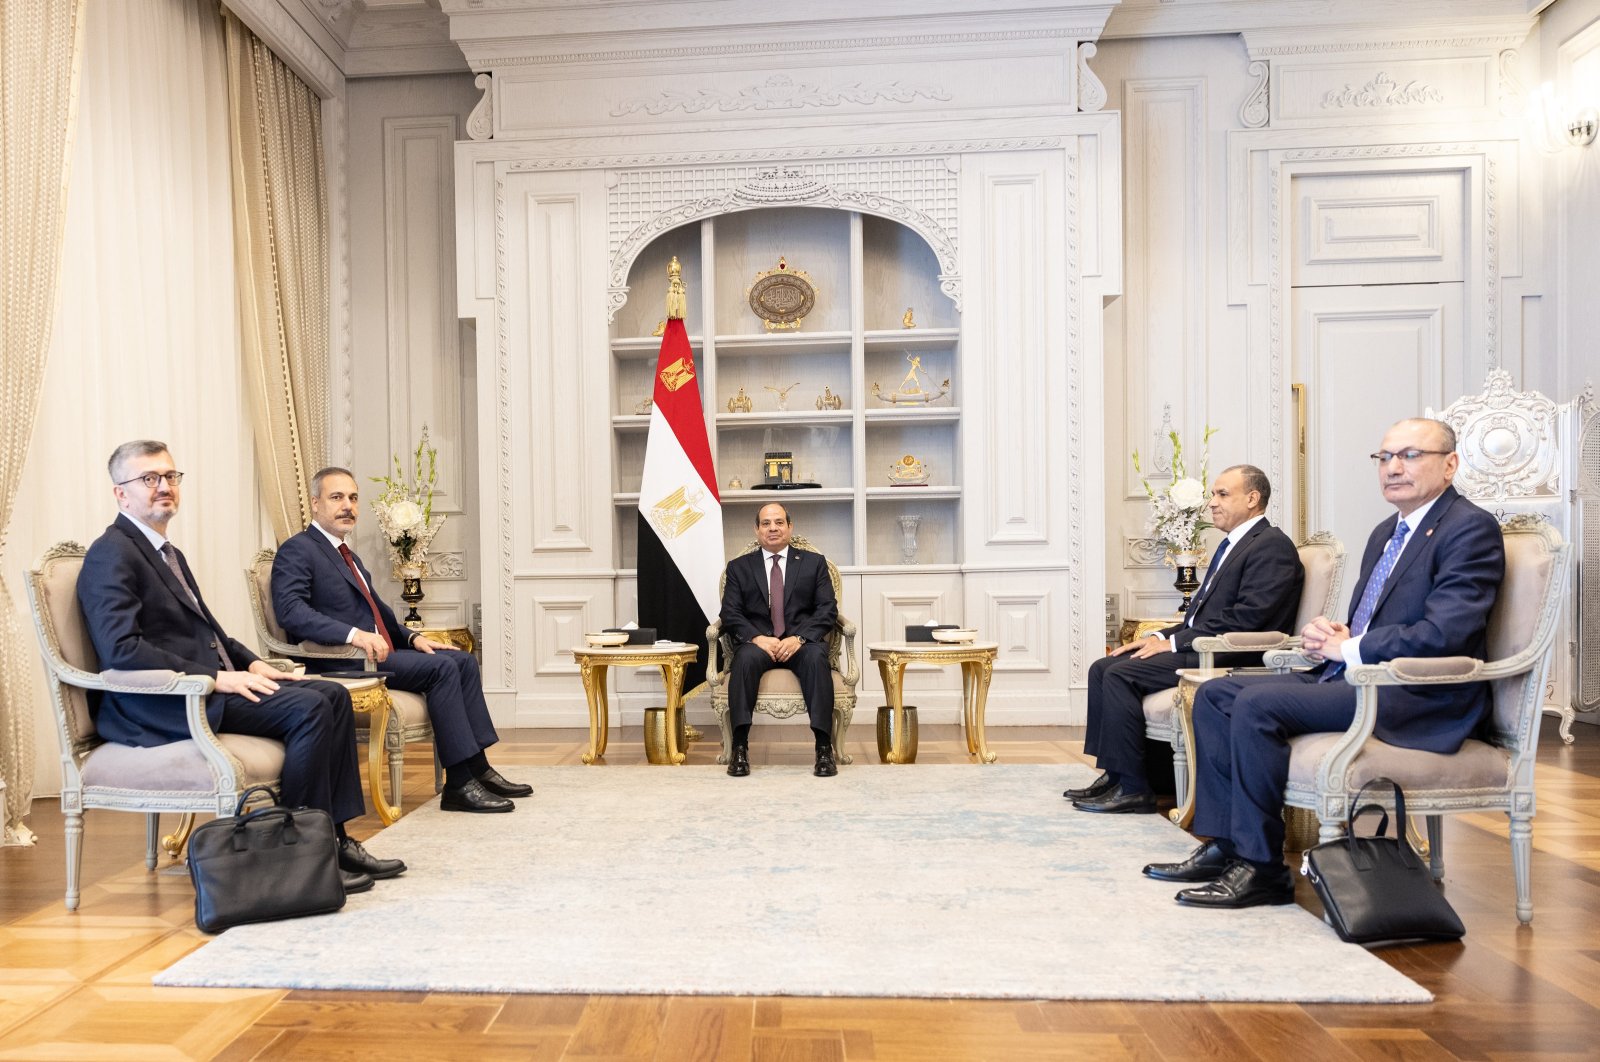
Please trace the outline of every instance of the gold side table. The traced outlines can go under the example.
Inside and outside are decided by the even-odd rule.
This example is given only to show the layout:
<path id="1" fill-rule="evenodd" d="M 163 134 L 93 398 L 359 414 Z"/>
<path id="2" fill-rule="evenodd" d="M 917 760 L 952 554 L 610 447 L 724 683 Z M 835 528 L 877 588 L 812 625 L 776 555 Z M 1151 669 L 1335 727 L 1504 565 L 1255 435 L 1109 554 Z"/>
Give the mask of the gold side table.
<path id="1" fill-rule="evenodd" d="M 576 647 L 572 651 L 580 667 L 590 718 L 590 743 L 581 760 L 590 765 L 603 759 L 608 739 L 608 705 L 606 668 L 614 666 L 660 667 L 667 694 L 661 727 L 651 727 L 648 712 L 645 729 L 647 759 L 650 763 L 679 765 L 686 761 L 686 754 L 681 748 L 684 730 L 682 715 L 682 684 L 685 667 L 698 659 L 699 649 L 690 643 L 660 646 Z"/>
<path id="2" fill-rule="evenodd" d="M 998 755 L 988 749 L 984 733 L 986 700 L 999 643 L 974 641 L 970 643 L 877 643 L 868 645 L 869 658 L 878 664 L 886 695 L 893 717 L 889 727 L 892 745 L 882 760 L 888 763 L 910 763 L 915 761 L 915 736 L 909 731 L 915 724 L 904 707 L 903 673 L 907 664 L 918 663 L 961 666 L 963 679 L 963 727 L 969 755 L 975 755 L 983 763 L 994 763 Z"/>
<path id="3" fill-rule="evenodd" d="M 400 809 L 389 803 L 384 794 L 382 782 L 387 770 L 386 760 L 387 730 L 393 707 L 393 703 L 384 677 L 349 678 L 320 675 L 310 675 L 316 679 L 336 682 L 345 687 L 350 695 L 355 713 L 369 715 L 368 748 L 369 797 L 383 824 L 390 825 L 400 817 Z"/>
<path id="4" fill-rule="evenodd" d="M 1119 645 L 1125 645 L 1153 633 L 1157 633 L 1182 621 L 1182 615 L 1172 617 L 1160 618 L 1147 618 L 1129 617 L 1122 620 L 1118 633 Z"/>

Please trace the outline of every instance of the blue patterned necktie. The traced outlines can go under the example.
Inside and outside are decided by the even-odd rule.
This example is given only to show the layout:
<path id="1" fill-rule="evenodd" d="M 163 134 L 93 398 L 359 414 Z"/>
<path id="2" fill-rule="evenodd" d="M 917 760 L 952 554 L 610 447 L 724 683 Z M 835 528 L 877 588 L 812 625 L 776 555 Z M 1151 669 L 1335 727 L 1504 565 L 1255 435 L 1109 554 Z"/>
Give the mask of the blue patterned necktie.
<path id="1" fill-rule="evenodd" d="M 1228 549 L 1230 542 L 1229 538 L 1224 538 L 1212 558 L 1207 570 L 1206 577 L 1192 606 L 1188 611 L 1185 621 L 1185 625 L 1192 626 L 1194 617 L 1208 593 L 1215 574 L 1220 566 L 1222 560 Z"/>
<path id="2" fill-rule="evenodd" d="M 1405 520 L 1400 519 L 1378 563 L 1370 575 L 1350 626 L 1351 637 L 1359 636 L 1365 632 L 1370 622 L 1378 600 L 1403 548 L 1409 528 Z M 1333 663 L 1322 675 L 1320 681 L 1330 681 L 1340 675 L 1344 669 L 1343 663 Z"/>

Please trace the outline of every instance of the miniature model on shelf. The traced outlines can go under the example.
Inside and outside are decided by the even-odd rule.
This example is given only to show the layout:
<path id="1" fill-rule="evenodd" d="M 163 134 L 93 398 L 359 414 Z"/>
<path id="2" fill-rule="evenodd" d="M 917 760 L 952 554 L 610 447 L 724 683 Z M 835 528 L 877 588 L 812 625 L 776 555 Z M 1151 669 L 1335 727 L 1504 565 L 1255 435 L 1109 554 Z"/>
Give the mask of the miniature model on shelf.
<path id="1" fill-rule="evenodd" d="M 872 386 L 872 394 L 882 401 L 897 405 L 928 404 L 949 394 L 951 380 L 947 377 L 936 392 L 932 390 L 932 379 L 922 367 L 920 355 L 908 352 L 905 358 L 911 366 L 895 391 L 884 392 L 876 381 Z"/>

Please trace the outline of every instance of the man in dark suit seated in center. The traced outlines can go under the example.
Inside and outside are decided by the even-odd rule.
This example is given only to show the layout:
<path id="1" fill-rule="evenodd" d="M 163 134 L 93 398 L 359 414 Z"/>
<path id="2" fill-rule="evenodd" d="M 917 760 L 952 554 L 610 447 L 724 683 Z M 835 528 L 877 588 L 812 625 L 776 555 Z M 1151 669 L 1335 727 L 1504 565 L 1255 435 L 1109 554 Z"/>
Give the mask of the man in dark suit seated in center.
<path id="1" fill-rule="evenodd" d="M 165 670 L 212 677 L 216 684 L 204 710 L 212 731 L 269 737 L 285 744 L 279 796 L 284 806 L 326 810 L 337 826 L 339 864 L 347 892 L 370 890 L 374 879 L 391 878 L 406 870 L 401 860 L 375 858 L 345 832 L 344 822 L 364 814 L 350 694 L 336 682 L 308 680 L 277 671 L 224 632 L 207 606 L 185 558 L 166 537 L 168 525 L 177 512 L 183 473 L 176 470 L 166 443 L 138 439 L 115 449 L 108 466 L 120 515 L 86 552 L 77 587 L 78 604 L 101 667 L 108 670 Z M 190 739 L 184 699 L 169 695 L 105 692 L 91 696 L 97 731 L 104 739 L 135 747 L 152 747 Z"/>
<path id="2" fill-rule="evenodd" d="M 828 639 L 837 623 L 837 604 L 827 563 L 822 554 L 791 548 L 792 523 L 784 505 L 772 502 L 759 511 L 755 525 L 760 549 L 737 557 L 727 565 L 721 617 L 722 630 L 732 636 L 735 646 L 729 681 L 729 708 L 733 737 L 727 773 L 735 778 L 749 775 L 748 738 L 761 677 L 767 670 L 782 667 L 794 672 L 801 687 L 815 741 L 814 775 L 824 778 L 838 774 L 831 736 L 834 696 Z"/>
<path id="3" fill-rule="evenodd" d="M 1357 690 L 1343 679 L 1344 668 L 1406 657 L 1487 656 L 1487 622 L 1505 571 L 1502 531 L 1493 516 L 1459 495 L 1451 485 L 1458 463 L 1454 430 L 1439 420 L 1409 419 L 1392 426 L 1374 455 L 1384 499 L 1397 509 L 1370 535 L 1353 595 L 1348 625 L 1320 616 L 1303 628 L 1303 650 L 1323 662 L 1306 673 L 1216 679 L 1200 686 L 1193 717 L 1199 754 L 1194 833 L 1210 838 L 1181 863 L 1148 865 L 1144 874 L 1161 880 L 1198 883 L 1176 894 L 1179 904 L 1228 908 L 1293 903 L 1293 880 L 1282 859 L 1286 828 L 1281 815 L 1290 762 L 1290 738 L 1302 734 L 1346 731 L 1355 717 Z M 1451 754 L 1482 724 L 1492 705 L 1488 682 L 1379 688 L 1375 738 L 1399 747 Z"/>
<path id="4" fill-rule="evenodd" d="M 313 524 L 281 545 L 273 566 L 271 583 L 274 612 L 291 639 L 332 645 L 353 644 L 391 675 L 391 688 L 424 694 L 439 759 L 447 774 L 440 807 L 446 811 L 490 813 L 514 811 L 511 799 L 530 796 L 532 787 L 507 780 L 489 764 L 484 751 L 498 740 L 483 693 L 480 673 L 475 657 L 411 631 L 397 621 L 391 608 L 371 591 L 371 576 L 345 541 L 357 522 L 359 497 L 354 477 L 347 469 L 332 467 L 320 470 L 311 481 Z M 341 670 L 349 666 L 339 660 L 307 660 L 307 670 Z"/>
<path id="5" fill-rule="evenodd" d="M 1155 813 L 1157 805 L 1147 777 L 1144 699 L 1149 694 L 1177 686 L 1176 669 L 1197 667 L 1200 658 L 1191 648 L 1197 637 L 1247 631 L 1290 631 L 1298 608 L 1304 577 L 1303 567 L 1292 541 L 1264 516 L 1271 492 L 1268 477 L 1254 465 L 1235 465 L 1220 472 L 1213 486 L 1209 508 L 1212 525 L 1227 535 L 1212 557 L 1203 582 L 1182 621 L 1122 647 L 1091 665 L 1088 684 L 1088 715 L 1084 752 L 1094 755 L 1103 773 L 1089 786 L 1064 793 L 1082 811 L 1109 813 Z M 1223 654 L 1216 666 L 1242 666 L 1260 663 L 1260 654 Z"/>

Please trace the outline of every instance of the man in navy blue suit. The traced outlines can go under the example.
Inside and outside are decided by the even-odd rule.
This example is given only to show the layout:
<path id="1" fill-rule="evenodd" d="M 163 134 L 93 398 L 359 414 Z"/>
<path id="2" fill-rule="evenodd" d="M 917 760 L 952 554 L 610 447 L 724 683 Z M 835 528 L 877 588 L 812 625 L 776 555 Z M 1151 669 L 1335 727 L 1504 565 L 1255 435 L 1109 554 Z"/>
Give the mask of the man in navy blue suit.
<path id="1" fill-rule="evenodd" d="M 1253 465 L 1235 465 L 1221 471 L 1213 484 L 1209 506 L 1212 525 L 1227 536 L 1214 553 L 1204 581 L 1184 617 L 1159 632 L 1120 647 L 1091 665 L 1088 682 L 1088 714 L 1084 748 L 1104 773 L 1087 787 L 1064 792 L 1077 810 L 1101 813 L 1155 813 L 1158 806 L 1147 775 L 1144 700 L 1147 695 L 1177 686 L 1176 669 L 1198 667 L 1199 655 L 1191 649 L 1197 637 L 1235 632 L 1292 630 L 1305 574 L 1293 542 L 1264 516 L 1272 490 L 1267 475 Z M 1258 654 L 1226 654 L 1217 660 L 1218 667 L 1260 664 Z"/>
<path id="2" fill-rule="evenodd" d="M 727 565 L 721 616 L 722 629 L 733 637 L 735 647 L 729 678 L 729 710 L 733 736 L 727 773 L 735 778 L 749 775 L 748 738 L 761 676 L 770 669 L 784 668 L 794 672 L 804 698 L 815 743 L 814 775 L 826 778 L 837 774 L 831 735 L 834 693 L 828 641 L 837 621 L 837 604 L 827 562 L 821 554 L 790 547 L 794 527 L 785 507 L 778 502 L 761 507 L 755 525 L 760 549 L 735 558 Z"/>
<path id="3" fill-rule="evenodd" d="M 473 656 L 409 630 L 397 621 L 391 608 L 372 591 L 371 575 L 346 543 L 360 513 L 357 483 L 347 468 L 329 467 L 318 471 L 311 482 L 313 524 L 281 545 L 274 563 L 271 582 L 273 605 L 278 620 L 291 639 L 324 644 L 353 644 L 391 675 L 391 688 L 424 694 L 438 755 L 447 775 L 440 806 L 445 811 L 492 813 L 514 811 L 511 799 L 530 796 L 532 787 L 508 781 L 490 765 L 484 751 L 498 740 L 483 694 L 479 668 Z M 346 665 L 326 660 L 307 660 L 308 670 L 338 670 Z"/>
<path id="4" fill-rule="evenodd" d="M 120 515 L 88 549 L 76 588 L 80 607 L 101 667 L 108 670 L 168 670 L 212 677 L 216 684 L 205 711 L 213 732 L 248 734 L 276 739 L 285 745 L 279 797 L 286 806 L 307 806 L 327 811 L 337 825 L 340 866 L 348 892 L 366 891 L 374 878 L 390 878 L 405 871 L 402 861 L 376 859 L 344 831 L 343 823 L 364 813 L 349 692 L 335 682 L 301 680 L 272 668 L 239 642 L 226 635 L 204 601 L 187 560 L 167 538 L 167 527 L 177 512 L 183 473 L 176 470 L 165 442 L 138 440 L 118 446 L 107 463 Z M 138 747 L 151 747 L 190 739 L 183 699 L 168 695 L 105 692 L 90 701 L 99 734 L 107 740 Z"/>
<path id="5" fill-rule="evenodd" d="M 1407 657 L 1486 656 L 1488 619 L 1506 566 L 1501 529 L 1493 516 L 1458 494 L 1450 484 L 1458 465 L 1455 434 L 1444 422 L 1411 418 L 1391 427 L 1374 455 L 1383 495 L 1397 511 L 1374 530 L 1366 547 L 1348 625 L 1319 616 L 1302 630 L 1303 649 L 1323 663 L 1306 673 L 1213 680 L 1199 688 L 1193 716 L 1199 756 L 1194 833 L 1211 838 L 1181 863 L 1147 865 L 1145 874 L 1163 880 L 1199 883 L 1176 894 L 1179 904 L 1231 908 L 1293 902 L 1293 881 L 1281 858 L 1285 832 L 1281 814 L 1293 735 L 1345 731 L 1354 718 L 1357 690 L 1341 679 L 1345 667 Z M 1380 688 L 1375 738 L 1400 747 L 1451 754 L 1480 726 L 1492 706 L 1487 682 Z"/>

